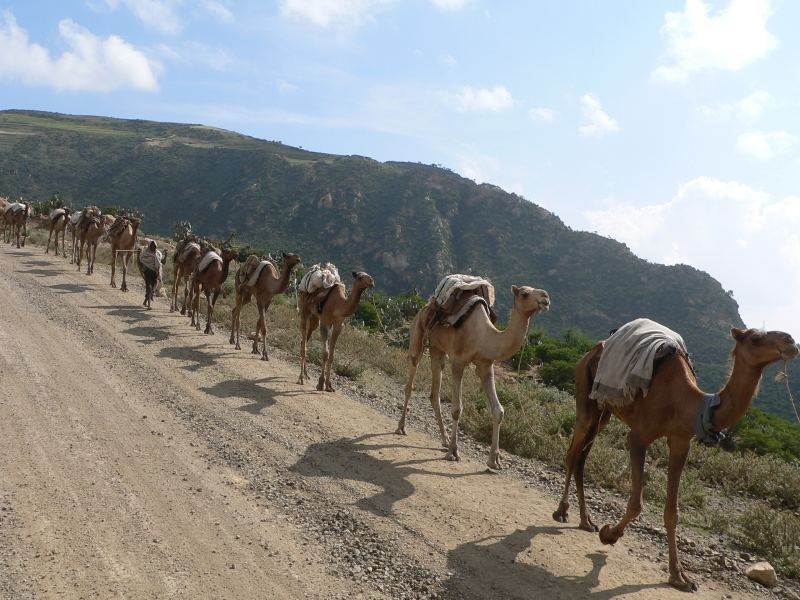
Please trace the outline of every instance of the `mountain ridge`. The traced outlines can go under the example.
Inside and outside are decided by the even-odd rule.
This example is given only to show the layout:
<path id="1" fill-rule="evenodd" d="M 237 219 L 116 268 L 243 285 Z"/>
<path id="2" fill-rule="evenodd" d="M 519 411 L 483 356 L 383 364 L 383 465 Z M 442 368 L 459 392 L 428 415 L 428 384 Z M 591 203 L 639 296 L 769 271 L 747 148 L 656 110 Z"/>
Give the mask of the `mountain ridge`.
<path id="1" fill-rule="evenodd" d="M 509 308 L 511 284 L 528 284 L 549 290 L 554 308 L 535 323 L 556 336 L 575 326 L 593 338 L 604 338 L 609 330 L 639 315 L 652 318 L 682 333 L 693 355 L 703 387 L 717 390 L 724 381 L 731 344 L 728 328 L 743 325 L 736 302 L 713 277 L 689 265 L 658 265 L 635 256 L 625 244 L 596 234 L 571 229 L 554 213 L 492 184 L 478 184 L 449 170 L 433 165 L 319 153 L 199 124 L 185 124 L 12 110 L 0 112 L 0 193 L 41 200 L 56 194 L 76 207 L 88 204 L 131 206 L 145 213 L 144 229 L 169 235 L 175 222 L 189 219 L 199 233 L 225 235 L 234 230 L 239 240 L 256 246 L 298 252 L 306 264 L 331 259 L 344 272 L 361 268 L 375 276 L 377 288 L 391 294 L 415 289 L 427 296 L 442 275 L 452 272 L 471 272 L 489 277 L 495 284 L 501 317 Z M 789 407 L 766 407 L 786 416 Z"/>

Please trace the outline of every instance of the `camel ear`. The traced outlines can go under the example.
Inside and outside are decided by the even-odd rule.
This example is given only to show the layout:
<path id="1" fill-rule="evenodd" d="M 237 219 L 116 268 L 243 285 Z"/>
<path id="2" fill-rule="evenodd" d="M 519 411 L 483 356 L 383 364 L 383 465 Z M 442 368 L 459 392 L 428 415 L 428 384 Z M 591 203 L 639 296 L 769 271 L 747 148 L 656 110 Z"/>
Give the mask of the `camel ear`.
<path id="1" fill-rule="evenodd" d="M 743 342 L 746 337 L 746 331 L 742 329 L 736 328 L 731 328 L 731 334 L 734 339 L 738 342 Z"/>
<path id="2" fill-rule="evenodd" d="M 519 294 L 520 288 L 519 286 L 513 285 L 511 286 L 511 290 L 514 296 L 516 296 Z"/>
<path id="3" fill-rule="evenodd" d="M 288 257 L 287 253 L 283 252 L 281 253 L 283 258 L 287 258 Z"/>
<path id="4" fill-rule="evenodd" d="M 358 273 L 354 271 L 352 271 L 352 274 L 353 278 L 357 278 L 358 277 Z"/>

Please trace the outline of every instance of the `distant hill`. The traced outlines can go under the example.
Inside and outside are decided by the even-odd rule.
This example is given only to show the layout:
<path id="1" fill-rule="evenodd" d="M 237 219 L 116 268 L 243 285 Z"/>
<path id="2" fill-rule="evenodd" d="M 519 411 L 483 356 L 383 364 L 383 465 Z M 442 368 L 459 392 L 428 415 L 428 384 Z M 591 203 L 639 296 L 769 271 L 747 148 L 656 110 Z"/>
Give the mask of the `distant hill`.
<path id="1" fill-rule="evenodd" d="M 441 276 L 454 271 L 488 275 L 497 286 L 500 311 L 508 310 L 511 283 L 536 285 L 550 291 L 553 309 L 538 319 L 536 325 L 556 335 L 576 326 L 591 337 L 604 337 L 609 330 L 637 316 L 648 316 L 682 333 L 692 351 L 702 384 L 712 390 L 723 383 L 730 346 L 729 327 L 742 325 L 736 303 L 710 275 L 686 265 L 668 266 L 650 263 L 635 256 L 624 244 L 594 234 L 570 230 L 555 214 L 493 185 L 479 185 L 448 170 L 418 163 L 380 162 L 364 157 L 322 154 L 206 126 L 6 110 L 0 113 L 0 193 L 42 200 L 56 193 L 72 204 L 122 205 L 139 208 L 145 214 L 145 230 L 168 235 L 177 220 L 190 220 L 199 233 L 224 235 L 235 230 L 238 240 L 262 247 L 298 252 L 307 264 L 322 260 L 334 261 L 344 273 L 360 268 L 372 273 L 380 290 L 392 294 L 415 288 L 426 296 Z M 789 410 L 777 386 L 765 384 L 759 406 L 786 416 Z"/>

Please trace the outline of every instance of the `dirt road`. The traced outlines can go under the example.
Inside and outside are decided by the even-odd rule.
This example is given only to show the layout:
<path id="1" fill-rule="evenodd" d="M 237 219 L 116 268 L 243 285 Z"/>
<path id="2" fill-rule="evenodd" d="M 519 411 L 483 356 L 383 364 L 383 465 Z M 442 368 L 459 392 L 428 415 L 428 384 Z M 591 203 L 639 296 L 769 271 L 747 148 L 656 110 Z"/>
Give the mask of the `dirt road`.
<path id="1" fill-rule="evenodd" d="M 267 363 L 225 344 L 227 335 L 203 336 L 160 299 L 152 312 L 138 307 L 140 291 L 125 294 L 110 288 L 103 269 L 91 277 L 76 273 L 66 261 L 46 256 L 37 246 L 18 250 L 0 246 L 0 597 L 14 598 L 685 598 L 665 585 L 663 550 L 630 533 L 615 547 L 602 547 L 597 537 L 551 520 L 555 499 L 510 475 L 488 475 L 480 461 L 445 462 L 433 438 L 417 431 L 404 438 L 393 436 L 395 421 L 343 393 L 327 394 L 296 385 L 297 365 L 274 358 Z M 700 598 L 746 597 L 700 575 Z"/>

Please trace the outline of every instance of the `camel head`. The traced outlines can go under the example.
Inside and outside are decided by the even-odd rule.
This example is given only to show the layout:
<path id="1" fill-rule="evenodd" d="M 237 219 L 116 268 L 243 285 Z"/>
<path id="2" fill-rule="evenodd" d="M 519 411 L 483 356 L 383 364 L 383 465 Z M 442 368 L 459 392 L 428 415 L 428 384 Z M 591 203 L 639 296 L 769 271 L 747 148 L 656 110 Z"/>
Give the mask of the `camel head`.
<path id="1" fill-rule="evenodd" d="M 550 299 L 547 291 L 526 286 L 520 286 L 512 285 L 511 289 L 514 296 L 514 307 L 519 309 L 523 314 L 530 315 L 541 310 L 548 311 L 550 306 Z"/>
<path id="2" fill-rule="evenodd" d="M 374 280 L 368 273 L 364 272 L 359 272 L 353 271 L 352 275 L 354 279 L 354 288 L 367 289 L 374 287 Z"/>
<path id="3" fill-rule="evenodd" d="M 238 255 L 238 251 L 230 247 L 223 247 L 220 252 L 220 256 L 227 262 L 237 259 Z"/>
<path id="4" fill-rule="evenodd" d="M 292 253 L 287 253 L 283 252 L 282 255 L 284 265 L 291 269 L 300 263 L 301 263 L 301 259 L 299 255 Z"/>
<path id="5" fill-rule="evenodd" d="M 789 360 L 795 358 L 800 352 L 792 336 L 784 332 L 778 331 L 766 331 L 755 329 L 745 329 L 731 328 L 731 334 L 736 342 L 733 352 L 734 357 L 743 359 L 747 364 L 763 367 L 778 360 Z"/>

